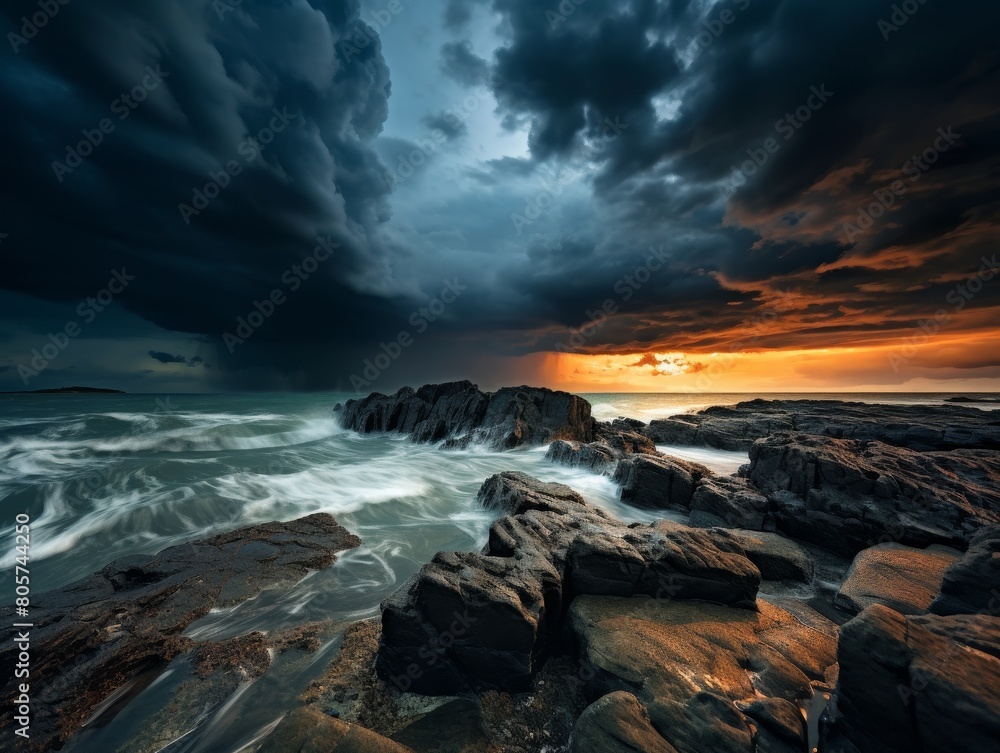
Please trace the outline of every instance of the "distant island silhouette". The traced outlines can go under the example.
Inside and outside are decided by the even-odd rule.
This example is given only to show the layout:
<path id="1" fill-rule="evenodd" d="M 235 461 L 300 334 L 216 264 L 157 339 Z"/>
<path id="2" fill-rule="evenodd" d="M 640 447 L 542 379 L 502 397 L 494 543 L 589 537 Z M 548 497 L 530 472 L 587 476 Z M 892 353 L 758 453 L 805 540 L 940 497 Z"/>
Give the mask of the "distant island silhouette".
<path id="1" fill-rule="evenodd" d="M 127 394 L 125 391 L 119 390 L 78 386 L 54 388 L 49 389 L 17 391 L 4 392 L 0 394 Z"/>

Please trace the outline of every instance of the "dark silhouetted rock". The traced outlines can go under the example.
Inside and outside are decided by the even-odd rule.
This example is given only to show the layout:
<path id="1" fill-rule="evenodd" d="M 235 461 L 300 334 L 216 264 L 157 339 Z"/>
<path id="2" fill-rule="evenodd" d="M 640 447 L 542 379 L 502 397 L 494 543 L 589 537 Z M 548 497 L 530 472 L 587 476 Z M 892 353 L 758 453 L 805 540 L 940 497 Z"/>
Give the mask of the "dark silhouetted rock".
<path id="1" fill-rule="evenodd" d="M 995 412 L 957 406 L 888 405 L 816 400 L 764 400 L 758 399 L 731 406 L 715 406 L 693 414 L 686 414 L 652 422 L 642 431 L 658 443 L 704 446 L 727 450 L 748 450 L 755 440 L 781 433 L 813 434 L 840 439 L 872 440 L 920 451 L 962 449 L 1000 449 L 1000 416 Z"/>
<path id="2" fill-rule="evenodd" d="M 930 611 L 940 614 L 984 613 L 1000 617 L 1000 526 L 991 526 L 980 531 L 972 537 L 968 550 L 945 572 L 939 594 L 931 606 Z"/>
<path id="3" fill-rule="evenodd" d="M 883 605 L 873 605 L 842 627 L 838 649 L 840 679 L 837 702 L 842 730 L 862 753 L 909 753 L 913 751 L 951 751 L 955 753 L 975 753 L 996 749 L 1000 734 L 1000 618 L 982 615 L 936 616 L 905 616 Z"/>
<path id="4" fill-rule="evenodd" d="M 561 644 L 562 618 L 568 599 L 587 592 L 631 594 L 642 593 L 661 598 L 700 598 L 747 607 L 753 606 L 761 575 L 735 540 L 724 532 L 696 530 L 670 523 L 627 526 L 584 504 L 572 503 L 563 511 L 551 502 L 549 485 L 518 475 L 499 475 L 489 485 L 507 484 L 512 491 L 493 489 L 489 495 L 503 499 L 521 498 L 511 515 L 493 523 L 484 553 L 440 553 L 403 587 L 383 603 L 382 636 L 377 662 L 378 674 L 403 689 L 433 695 L 456 693 L 468 687 L 523 691 L 546 658 Z M 537 486 L 537 498 L 531 498 L 529 480 Z"/>
<path id="5" fill-rule="evenodd" d="M 578 721 L 571 738 L 570 753 L 676 753 L 675 749 L 661 737 L 651 724 L 646 710 L 633 694 L 623 691 L 617 691 L 603 696 L 588 707 Z"/>
<path id="6" fill-rule="evenodd" d="M 927 612 L 939 590 L 946 570 L 960 556 L 960 552 L 949 547 L 933 546 L 923 549 L 916 549 L 893 543 L 886 543 L 864 550 L 857 554 L 842 586 L 835 599 L 837 606 L 856 614 L 872 604 L 883 604 L 903 614 L 919 614 Z"/>
<path id="7" fill-rule="evenodd" d="M 468 699 L 459 699 L 449 702 L 430 712 L 417 721 L 410 724 L 391 738 L 419 753 L 482 753 L 490 749 L 490 742 L 486 734 L 483 713 L 478 703 Z"/>
<path id="8" fill-rule="evenodd" d="M 55 591 L 36 595 L 33 600 L 32 664 L 33 712 L 31 745 L 52 751 L 75 732 L 105 699 L 144 672 L 161 667 L 196 644 L 181 634 L 190 624 L 213 608 L 232 606 L 253 597 L 265 589 L 295 583 L 312 570 L 324 569 L 335 561 L 335 553 L 357 546 L 361 541 L 326 514 L 316 514 L 295 521 L 252 526 L 188 544 L 171 547 L 155 555 L 132 556 L 116 560 L 94 575 Z M 0 662 L 13 666 L 13 645 L 8 643 L 0 651 Z M 253 641 L 246 644 L 245 660 L 252 665 Z M 14 683 L 8 683 L 3 692 L 4 699 L 14 695 Z"/>
<path id="9" fill-rule="evenodd" d="M 427 386 L 418 389 L 404 388 L 391 396 L 378 393 L 334 407 L 343 426 L 362 433 L 395 433 L 408 435 L 416 442 L 446 442 L 446 447 L 457 448 L 475 443 L 502 450 L 525 445 L 540 445 L 559 439 L 590 441 L 593 437 L 594 425 L 588 401 L 568 393 L 529 387 L 503 388 L 494 393 L 484 393 L 469 381 Z"/>
<path id="10" fill-rule="evenodd" d="M 781 435 L 757 441 L 750 449 L 749 482 L 768 496 L 777 528 L 788 535 L 849 556 L 872 545 L 890 540 L 920 548 L 938 544 L 964 549 L 971 536 L 982 526 L 1000 522 L 1000 453 L 984 450 L 967 450 L 922 453 L 877 442 L 862 442 L 825 438 L 812 435 Z"/>

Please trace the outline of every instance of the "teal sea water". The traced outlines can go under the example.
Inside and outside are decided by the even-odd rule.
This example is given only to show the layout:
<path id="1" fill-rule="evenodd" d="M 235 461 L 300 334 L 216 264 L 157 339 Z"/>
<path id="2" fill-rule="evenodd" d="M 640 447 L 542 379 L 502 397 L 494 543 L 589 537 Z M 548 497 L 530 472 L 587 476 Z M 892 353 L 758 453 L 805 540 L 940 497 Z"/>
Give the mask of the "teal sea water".
<path id="1" fill-rule="evenodd" d="M 235 608 L 209 614 L 186 633 L 195 639 L 218 639 L 252 630 L 274 630 L 325 619 L 348 622 L 378 614 L 378 604 L 438 551 L 481 549 L 495 514 L 477 508 L 474 495 L 485 478 L 502 470 L 521 470 L 542 479 L 566 483 L 622 520 L 649 520 L 651 515 L 621 505 L 609 479 L 545 462 L 543 447 L 496 454 L 480 448 L 447 452 L 398 437 L 360 436 L 338 427 L 332 407 L 353 395 L 327 394 L 157 395 L 0 395 L 0 524 L 12 532 L 15 514 L 30 515 L 32 588 L 36 593 L 71 583 L 121 556 L 159 551 L 165 547 L 247 525 L 328 511 L 365 541 L 361 547 L 343 554 L 332 568 L 305 578 L 294 588 L 271 592 Z M 298 675 L 244 692 L 198 732 L 163 750 L 173 752 L 237 751 L 273 719 L 259 717 L 262 703 L 276 719 L 309 678 Z M 598 419 L 628 416 L 646 421 L 721 404 L 732 404 L 756 396 L 732 394 L 586 394 Z M 172 682 L 167 678 L 147 690 L 110 724 L 79 739 L 70 750 L 115 750 L 165 701 Z M 745 454 L 700 449 L 660 448 L 730 474 L 748 459 Z M 766 396 L 844 399 L 888 403 L 940 403 L 950 395 L 811 395 Z M 1 602 L 13 601 L 13 541 L 0 550 Z"/>

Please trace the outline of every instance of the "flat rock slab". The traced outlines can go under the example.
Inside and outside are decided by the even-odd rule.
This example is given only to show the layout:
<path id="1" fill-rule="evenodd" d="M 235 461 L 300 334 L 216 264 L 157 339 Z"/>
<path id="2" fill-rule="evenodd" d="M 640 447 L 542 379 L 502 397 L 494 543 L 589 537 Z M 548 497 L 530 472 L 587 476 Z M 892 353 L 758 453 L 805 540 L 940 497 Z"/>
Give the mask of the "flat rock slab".
<path id="1" fill-rule="evenodd" d="M 917 549 L 893 543 L 886 543 L 862 551 L 855 558 L 844 583 L 835 598 L 835 605 L 855 614 L 874 604 L 883 604 L 903 614 L 922 614 L 928 611 L 940 588 L 946 570 L 959 559 L 962 553 L 949 547 L 933 546 L 923 549 Z"/>
<path id="2" fill-rule="evenodd" d="M 633 693 L 644 706 L 654 729 L 679 753 L 754 753 L 754 725 L 750 720 L 750 704 L 773 698 L 797 707 L 813 696 L 813 683 L 827 683 L 835 672 L 836 642 L 830 636 L 802 624 L 790 614 L 764 601 L 758 601 L 759 613 L 697 601 L 582 596 L 570 606 L 568 627 L 578 644 L 580 658 L 593 674 L 586 688 L 592 698 L 622 690 Z M 800 750 L 805 748 L 804 728 L 797 731 Z M 770 717 L 788 719 L 772 709 Z"/>
<path id="3" fill-rule="evenodd" d="M 316 514 L 295 521 L 252 526 L 164 550 L 155 555 L 132 556 L 117 560 L 86 579 L 34 597 L 32 644 L 32 684 L 34 699 L 31 744 L 38 749 L 53 750 L 79 729 L 105 699 L 150 670 L 157 669 L 196 644 L 181 635 L 190 624 L 214 608 L 234 605 L 258 595 L 262 590 L 295 583 L 311 571 L 326 568 L 335 561 L 335 553 L 358 546 L 361 541 L 326 514 Z M 0 663 L 12 667 L 14 647 L 9 642 L 0 649 Z M 3 689 L 3 699 L 15 695 L 12 681 Z M 6 725 L 10 717 L 6 703 L 0 719 Z"/>
<path id="4" fill-rule="evenodd" d="M 764 400 L 758 399 L 731 406 L 715 406 L 696 413 L 653 421 L 642 431 L 658 443 L 704 446 L 727 450 L 748 450 L 756 440 L 780 433 L 803 433 L 841 439 L 872 440 L 920 451 L 962 449 L 1000 449 L 1000 423 L 996 412 L 961 406 L 881 405 L 835 401 L 807 400 Z"/>

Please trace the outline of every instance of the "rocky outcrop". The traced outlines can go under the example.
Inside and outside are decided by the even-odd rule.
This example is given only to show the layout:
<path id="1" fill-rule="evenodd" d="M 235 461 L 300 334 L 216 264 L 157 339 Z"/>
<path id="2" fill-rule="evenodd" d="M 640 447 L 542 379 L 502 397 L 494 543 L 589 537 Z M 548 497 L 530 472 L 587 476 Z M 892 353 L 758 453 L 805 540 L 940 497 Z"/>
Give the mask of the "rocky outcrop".
<path id="1" fill-rule="evenodd" d="M 983 615 L 936 616 L 905 616 L 883 605 L 873 605 L 842 627 L 839 644 L 840 680 L 838 699 L 841 728 L 861 753 L 908 753 L 912 751 L 949 751 L 969 753 L 996 749 L 1000 734 L 1000 618 Z"/>
<path id="2" fill-rule="evenodd" d="M 181 635 L 190 624 L 213 608 L 231 606 L 253 597 L 265 589 L 292 584 L 311 571 L 332 565 L 337 552 L 355 547 L 361 542 L 327 514 L 317 514 L 287 523 L 271 523 L 241 529 L 193 543 L 171 547 L 155 555 L 134 556 L 116 560 L 92 576 L 55 591 L 33 597 L 32 666 L 33 711 L 31 744 L 45 750 L 56 749 L 76 731 L 108 696 L 126 687 L 141 674 L 159 667 L 197 644 Z M 231 645 L 252 666 L 268 655 L 253 640 Z M 0 651 L 0 662 L 12 667 L 14 646 L 8 642 Z M 15 695 L 12 682 L 2 691 L 5 699 Z M 5 703 L 2 718 L 6 727 L 11 706 Z"/>
<path id="3" fill-rule="evenodd" d="M 606 474 L 611 473 L 622 456 L 605 443 L 586 443 L 573 441 L 557 440 L 550 444 L 546 452 L 546 459 L 558 464 L 585 469 L 595 473 Z"/>
<path id="4" fill-rule="evenodd" d="M 569 600 L 583 594 L 649 595 L 661 599 L 705 599 L 752 609 L 761 575 L 735 540 L 723 532 L 701 531 L 661 521 L 656 524 L 625 526 L 592 507 L 575 503 L 567 510 L 552 509 L 550 485 L 537 482 L 537 497 L 526 493 L 526 477 L 500 475 L 490 486 L 510 485 L 512 491 L 493 488 L 489 497 L 511 499 L 520 494 L 521 502 L 492 526 L 484 553 L 441 553 L 383 605 L 382 637 L 376 665 L 379 675 L 404 690 L 436 695 L 454 693 L 469 687 L 523 690 L 545 660 L 561 644 L 562 618 Z"/>
<path id="5" fill-rule="evenodd" d="M 933 613 L 942 615 L 979 613 L 1000 616 L 1000 526 L 991 526 L 980 531 L 972 537 L 968 550 L 945 572 L 940 591 L 930 608 Z"/>
<path id="6" fill-rule="evenodd" d="M 805 400 L 786 400 L 774 401 L 757 399 L 732 406 L 711 407 L 695 414 L 686 414 L 652 422 L 641 431 L 658 443 L 705 446 L 726 450 L 748 450 L 756 440 L 780 433 L 812 434 L 838 439 L 873 440 L 918 451 L 947 450 L 964 448 L 1000 450 L 1000 413 L 959 406 L 881 405 L 835 401 Z"/>
<path id="7" fill-rule="evenodd" d="M 600 422 L 595 425 L 595 441 L 600 443 L 610 448 L 620 456 L 645 453 L 656 454 L 654 441 L 643 433 L 645 425 L 640 421 L 621 418 L 610 422 Z"/>
<path id="8" fill-rule="evenodd" d="M 981 526 L 1000 523 L 1000 453 L 985 450 L 921 453 L 877 442 L 838 440 L 809 435 L 780 435 L 757 441 L 751 448 L 748 481 L 769 498 L 776 527 L 793 538 L 814 543 L 846 556 L 878 543 L 891 540 L 921 549 L 935 543 L 962 549 Z"/>
<path id="9" fill-rule="evenodd" d="M 701 479 L 712 476 L 711 472 L 703 466 L 663 455 L 639 455 L 622 460 L 615 469 L 613 479 L 620 487 L 620 499 L 639 508 L 689 511 L 696 487 Z"/>
<path id="10" fill-rule="evenodd" d="M 541 482 L 523 473 L 508 471 L 492 476 L 485 481 L 478 492 L 477 500 L 484 509 L 499 510 L 506 514 L 514 514 L 531 510 L 548 511 L 562 514 L 571 513 L 574 507 L 585 508 L 586 503 L 582 496 L 569 487 L 562 484 Z"/>
<path id="11" fill-rule="evenodd" d="M 905 615 L 926 613 L 939 590 L 946 570 L 957 560 L 961 553 L 948 547 L 932 546 L 921 550 L 889 542 L 864 550 L 855 557 L 844 583 L 835 598 L 835 604 L 846 611 L 856 614 L 872 604 L 883 604 Z"/>
<path id="12" fill-rule="evenodd" d="M 830 636 L 803 625 L 791 615 L 761 599 L 758 612 L 695 601 L 665 601 L 642 597 L 628 599 L 585 595 L 572 603 L 568 617 L 569 629 L 578 645 L 580 659 L 591 675 L 585 690 L 594 699 L 621 692 L 634 694 L 650 719 L 650 726 L 641 724 L 642 714 L 621 700 L 616 705 L 641 722 L 634 728 L 645 738 L 651 726 L 677 753 L 750 753 L 761 748 L 762 737 L 772 744 L 766 749 L 796 751 L 805 750 L 805 730 L 800 717 L 796 728 L 795 717 L 799 707 L 812 697 L 814 685 L 828 687 L 835 673 L 836 643 Z M 603 713 L 578 730 L 582 733 L 592 728 L 616 730 L 613 720 Z M 782 747 L 781 734 L 791 738 L 795 745 Z"/>
<path id="13" fill-rule="evenodd" d="M 676 751 L 652 726 L 645 708 L 632 693 L 617 690 L 602 697 L 587 708 L 578 721 L 571 739 L 570 753 L 676 753 Z"/>
<path id="14" fill-rule="evenodd" d="M 742 549 L 749 560 L 759 569 L 762 579 L 772 581 L 795 581 L 805 583 L 812 583 L 815 567 L 812 557 L 800 544 L 782 535 L 774 533 L 739 530 L 725 532 L 734 539 Z"/>
<path id="15" fill-rule="evenodd" d="M 767 497 L 750 485 L 746 479 L 733 476 L 700 477 L 690 502 L 690 525 L 698 527 L 712 527 L 716 526 L 747 529 L 759 531 L 774 531 L 776 526 Z"/>
<path id="16" fill-rule="evenodd" d="M 427 385 L 416 390 L 407 387 L 390 396 L 374 393 L 364 398 L 337 405 L 334 409 L 344 427 L 363 433 L 393 433 L 409 435 L 414 442 L 444 442 L 446 447 L 458 448 L 478 443 L 500 450 L 526 445 L 538 445 L 561 439 L 589 442 L 593 439 L 595 422 L 591 417 L 589 403 L 576 395 L 541 388 L 521 387 L 503 388 L 494 393 L 484 393 L 469 381 Z"/>
<path id="17" fill-rule="evenodd" d="M 595 423 L 595 441 L 588 443 L 573 441 L 558 440 L 551 443 L 545 457 L 552 462 L 586 469 L 596 473 L 609 474 L 613 472 L 618 461 L 633 455 L 659 455 L 652 440 L 637 431 L 635 424 L 642 426 L 642 422 L 633 422 L 622 418 L 610 423 Z"/>

